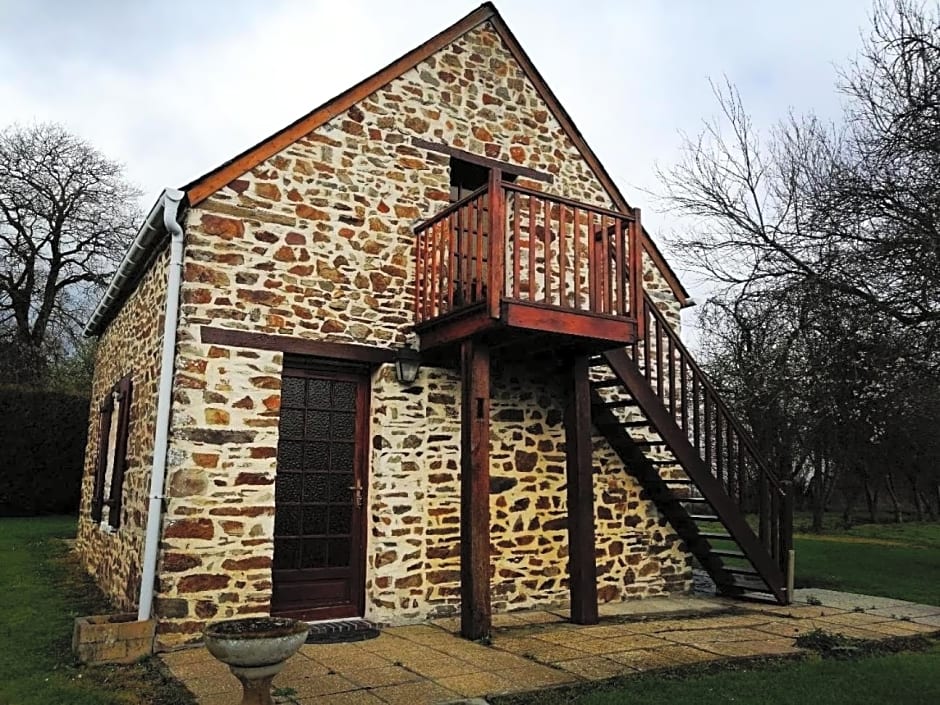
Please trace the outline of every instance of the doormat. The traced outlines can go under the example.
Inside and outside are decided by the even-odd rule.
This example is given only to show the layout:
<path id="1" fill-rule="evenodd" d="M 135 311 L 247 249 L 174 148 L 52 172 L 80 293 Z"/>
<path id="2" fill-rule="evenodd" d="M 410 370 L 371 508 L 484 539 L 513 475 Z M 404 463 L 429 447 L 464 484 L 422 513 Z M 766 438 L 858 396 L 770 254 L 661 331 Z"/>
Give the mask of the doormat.
<path id="1" fill-rule="evenodd" d="M 310 624 L 310 631 L 306 640 L 306 644 L 326 644 L 361 641 L 378 637 L 380 633 L 376 625 L 369 621 L 362 619 L 345 619 L 321 622 L 314 622 Z"/>

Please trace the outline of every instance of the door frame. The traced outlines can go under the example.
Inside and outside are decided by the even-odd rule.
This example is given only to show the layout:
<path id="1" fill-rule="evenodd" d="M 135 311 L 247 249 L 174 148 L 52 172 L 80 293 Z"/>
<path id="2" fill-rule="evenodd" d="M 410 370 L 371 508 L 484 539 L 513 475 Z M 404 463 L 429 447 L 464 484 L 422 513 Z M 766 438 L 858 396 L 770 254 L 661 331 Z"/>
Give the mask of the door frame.
<path id="1" fill-rule="evenodd" d="M 353 527 L 358 533 L 358 547 L 350 545 L 351 601 L 355 614 L 349 614 L 350 610 L 344 605 L 329 606 L 290 610 L 276 610 L 274 602 L 274 568 L 272 562 L 272 595 L 270 609 L 272 615 L 290 616 L 311 621 L 339 618 L 363 617 L 365 613 L 365 594 L 368 542 L 369 493 L 371 433 L 372 368 L 368 365 L 345 360 L 299 355 L 285 354 L 282 365 L 281 376 L 295 376 L 314 377 L 321 375 L 347 379 L 358 383 L 357 398 L 354 467 L 354 482 L 360 482 L 362 489 L 362 497 L 358 523 Z M 276 485 L 275 479 L 275 517 L 277 512 Z M 272 531 L 272 542 L 275 535 Z"/>

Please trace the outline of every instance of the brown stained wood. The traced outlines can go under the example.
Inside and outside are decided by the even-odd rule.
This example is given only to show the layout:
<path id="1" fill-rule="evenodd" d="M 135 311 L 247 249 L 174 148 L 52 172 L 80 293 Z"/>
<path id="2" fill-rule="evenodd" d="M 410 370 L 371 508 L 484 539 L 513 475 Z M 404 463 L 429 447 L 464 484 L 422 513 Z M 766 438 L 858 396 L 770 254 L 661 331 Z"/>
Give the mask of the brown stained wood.
<path id="1" fill-rule="evenodd" d="M 116 387 L 120 400 L 120 405 L 113 460 L 111 484 L 108 499 L 106 503 L 109 507 L 108 520 L 109 525 L 115 529 L 120 528 L 123 496 L 123 483 L 128 464 L 127 459 L 127 450 L 128 446 L 133 387 L 131 374 L 128 374 L 119 381 Z"/>
<path id="2" fill-rule="evenodd" d="M 699 380 L 693 373 L 692 378 L 693 430 L 694 444 L 696 451 L 701 451 L 701 410 Z"/>
<path id="3" fill-rule="evenodd" d="M 676 424 L 674 419 L 624 350 L 620 349 L 603 353 L 606 360 L 689 477 L 696 485 L 746 557 L 758 572 L 778 601 L 786 602 L 785 576 L 777 555 L 771 556 L 763 547 L 719 479 L 712 473 L 710 464 L 702 458 Z M 779 554 L 784 546 L 779 532 L 784 522 L 770 522 L 772 552 Z M 771 516 L 782 517 L 780 504 L 783 500 L 784 490 L 771 488 Z M 710 444 L 706 438 L 706 451 Z"/>
<path id="4" fill-rule="evenodd" d="M 574 305 L 575 309 L 580 310 L 581 306 L 581 292 L 582 288 L 581 281 L 581 272 L 582 266 L 581 262 L 582 250 L 579 220 L 579 208 L 575 206 L 572 210 L 572 230 L 574 241 Z"/>
<path id="5" fill-rule="evenodd" d="M 556 194 L 549 194 L 519 185 L 520 184 L 507 182 L 504 185 L 508 191 L 524 194 L 533 195 L 539 198 L 547 198 L 557 205 L 564 205 L 570 208 L 577 207 L 594 213 L 598 215 L 604 215 L 613 218 L 632 219 L 631 211 L 628 209 L 624 211 L 614 210 L 597 206 L 589 203 L 582 202 Z"/>
<path id="6" fill-rule="evenodd" d="M 489 300 L 490 314 L 493 318 L 498 318 L 505 280 L 505 265 L 506 245 L 505 222 L 505 193 L 502 187 L 502 175 L 499 169 L 493 168 L 490 172 L 488 196 L 489 200 L 489 233 L 488 278 L 489 282 L 487 295 Z"/>
<path id="7" fill-rule="evenodd" d="M 185 186 L 190 206 L 195 206 L 229 183 L 353 106 L 386 84 L 410 70 L 436 52 L 450 44 L 480 24 L 497 16 L 495 8 L 489 4 L 485 4 L 430 39 L 349 89 L 328 101 L 294 122 Z"/>
<path id="8" fill-rule="evenodd" d="M 641 219 L 641 210 L 637 207 L 634 211 L 634 221 L 631 225 L 630 230 L 631 237 L 630 244 L 630 257 L 631 265 L 630 269 L 631 293 L 631 311 L 638 320 L 638 334 L 641 338 L 647 336 L 647 329 L 645 325 L 646 316 L 643 312 L 645 308 L 643 293 L 643 276 L 642 251 L 640 234 L 642 230 Z"/>
<path id="9" fill-rule="evenodd" d="M 641 309 L 642 313 L 641 317 L 642 321 L 641 329 L 645 332 L 642 337 L 644 352 L 643 363 L 644 361 L 644 372 L 647 383 L 650 384 L 652 379 L 652 374 L 653 362 L 651 356 L 651 342 L 649 332 L 650 314 L 648 306 L 644 304 Z"/>
<path id="10" fill-rule="evenodd" d="M 530 194 L 528 198 L 528 271 L 529 301 L 534 303 L 536 291 L 536 253 L 535 249 L 536 237 L 536 222 L 535 203 L 534 196 Z"/>
<path id="11" fill-rule="evenodd" d="M 610 239 L 611 235 L 611 225 L 608 224 L 608 219 L 605 215 L 602 219 L 602 236 L 603 240 L 602 255 L 605 296 L 605 304 L 604 313 L 613 314 L 616 312 L 614 306 L 614 283 L 612 250 Z"/>
<path id="12" fill-rule="evenodd" d="M 458 238 L 456 230 L 455 232 L 457 216 L 452 213 L 448 218 L 449 244 L 448 275 L 447 312 L 454 311 L 454 300 L 455 292 L 454 287 L 454 282 L 457 271 L 457 260 L 458 254 L 456 250 Z"/>
<path id="13" fill-rule="evenodd" d="M 719 481 L 724 483 L 724 465 L 723 442 L 723 426 L 722 424 L 723 418 L 720 412 L 715 414 L 714 422 L 715 424 L 714 436 L 715 442 L 715 472 Z"/>
<path id="14" fill-rule="evenodd" d="M 632 320 L 621 317 L 559 309 L 559 307 L 536 303 L 504 301 L 502 307 L 502 322 L 511 327 L 576 336 L 593 339 L 609 341 L 615 345 L 626 345 L 632 343 L 635 338 L 635 324 Z"/>
<path id="15" fill-rule="evenodd" d="M 628 314 L 628 298 L 626 292 L 626 273 L 624 253 L 623 232 L 623 220 L 619 218 L 614 219 L 615 257 L 615 271 L 616 293 L 615 298 L 616 304 L 613 311 L 625 316 Z"/>
<path id="16" fill-rule="evenodd" d="M 588 282 L 588 302 L 587 309 L 593 311 L 597 310 L 597 290 L 598 286 L 596 273 L 595 258 L 594 217 L 592 212 L 586 210 L 585 215 L 587 254 Z"/>
<path id="17" fill-rule="evenodd" d="M 661 401 L 664 399 L 664 381 L 663 334 L 664 323 L 658 320 L 655 327 L 656 333 L 656 380 L 657 378 L 656 392 Z"/>
<path id="18" fill-rule="evenodd" d="M 559 252 L 559 305 L 564 308 L 568 306 L 566 295 L 567 263 L 566 252 L 566 225 L 565 208 L 564 204 L 559 204 L 559 228 L 558 232 Z"/>
<path id="19" fill-rule="evenodd" d="M 680 364 L 679 368 L 680 380 L 680 401 L 681 427 L 688 436 L 689 424 L 688 405 L 689 401 L 688 396 L 688 377 L 685 357 L 680 357 Z"/>
<path id="20" fill-rule="evenodd" d="M 416 331 L 420 337 L 421 343 L 420 350 L 431 350 L 461 342 L 466 339 L 497 328 L 499 324 L 491 318 L 488 310 L 481 301 L 461 308 L 450 314 L 428 322 L 416 327 Z"/>
<path id="21" fill-rule="evenodd" d="M 440 237 L 440 220 L 431 227 L 429 232 L 430 238 L 429 267 L 429 273 L 430 281 L 428 298 L 429 318 L 435 318 L 439 313 L 436 309 L 437 290 L 439 285 L 438 260 Z"/>
<path id="22" fill-rule="evenodd" d="M 478 340 L 467 340 L 461 346 L 462 398 L 461 403 L 461 634 L 465 639 L 475 640 L 488 637 L 491 629 L 490 578 L 490 543 L 489 528 L 490 506 L 489 486 L 490 386 L 490 358 L 488 346 Z"/>
<path id="23" fill-rule="evenodd" d="M 554 176 L 551 174 L 508 162 L 481 156 L 477 154 L 456 148 L 446 144 L 433 142 L 417 137 L 412 137 L 411 142 L 413 146 L 430 151 L 448 155 L 465 162 L 470 163 L 490 169 L 497 169 L 506 174 L 523 177 L 531 180 L 544 182 L 550 184 L 554 182 Z"/>
<path id="24" fill-rule="evenodd" d="M 712 417 L 712 407 L 710 394 L 705 390 L 703 395 L 704 417 L 703 437 L 704 449 L 704 458 L 706 466 L 713 472 L 713 459 L 712 454 L 713 448 Z"/>
<path id="25" fill-rule="evenodd" d="M 551 259 L 551 205 L 549 200 L 543 199 L 544 220 L 543 223 L 543 251 L 544 283 L 544 301 L 547 305 L 552 303 L 552 293 L 551 278 L 552 274 Z"/>
<path id="26" fill-rule="evenodd" d="M 568 384 L 568 397 L 565 415 L 565 427 L 569 562 L 570 620 L 577 624 L 596 624 L 598 620 L 597 585 L 597 572 L 595 552 L 594 501 L 591 407 L 588 357 L 580 356 L 572 361 Z"/>
<path id="27" fill-rule="evenodd" d="M 202 343 L 247 349 L 270 350 L 370 365 L 377 365 L 395 361 L 395 353 L 393 349 L 354 344 L 329 342 L 290 336 L 260 333 L 207 326 L 201 326 L 200 331 L 200 339 Z"/>
<path id="28" fill-rule="evenodd" d="M 512 198 L 513 207 L 510 212 L 512 220 L 513 234 L 513 298 L 517 300 L 521 298 L 521 221 L 520 204 L 521 198 L 517 195 L 513 195 Z"/>
<path id="29" fill-rule="evenodd" d="M 483 270 L 485 235 L 485 223 L 486 217 L 483 200 L 483 195 L 475 201 L 475 220 L 476 230 L 475 239 L 474 294 L 474 301 L 483 301 L 484 274 Z"/>
<path id="30" fill-rule="evenodd" d="M 675 417 L 676 413 L 676 390 L 677 382 L 676 378 L 675 357 L 676 353 L 672 337 L 667 337 L 668 371 L 669 385 L 668 389 L 669 409 L 671 414 Z"/>

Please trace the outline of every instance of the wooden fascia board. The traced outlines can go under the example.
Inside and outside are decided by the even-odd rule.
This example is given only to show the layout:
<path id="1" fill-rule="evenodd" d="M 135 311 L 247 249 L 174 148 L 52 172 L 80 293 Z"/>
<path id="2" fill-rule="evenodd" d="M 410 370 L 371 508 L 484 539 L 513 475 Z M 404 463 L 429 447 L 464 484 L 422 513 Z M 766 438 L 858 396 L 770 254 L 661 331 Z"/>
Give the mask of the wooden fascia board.
<path id="1" fill-rule="evenodd" d="M 232 181 L 324 124 L 411 69 L 483 22 L 497 16 L 495 7 L 490 3 L 485 3 L 451 26 L 346 91 L 328 101 L 301 118 L 184 187 L 191 206 L 195 206 Z"/>

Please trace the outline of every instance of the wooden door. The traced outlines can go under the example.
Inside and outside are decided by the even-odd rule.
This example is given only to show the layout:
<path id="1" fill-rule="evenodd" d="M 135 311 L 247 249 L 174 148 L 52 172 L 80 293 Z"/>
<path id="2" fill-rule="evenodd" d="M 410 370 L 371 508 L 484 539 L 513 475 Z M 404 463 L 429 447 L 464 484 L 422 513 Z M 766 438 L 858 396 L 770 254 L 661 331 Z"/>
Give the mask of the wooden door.
<path id="1" fill-rule="evenodd" d="M 369 378 L 363 374 L 284 366 L 282 388 L 276 482 L 272 614 L 308 619 L 321 619 L 362 616 L 364 604 L 365 527 Z"/>

